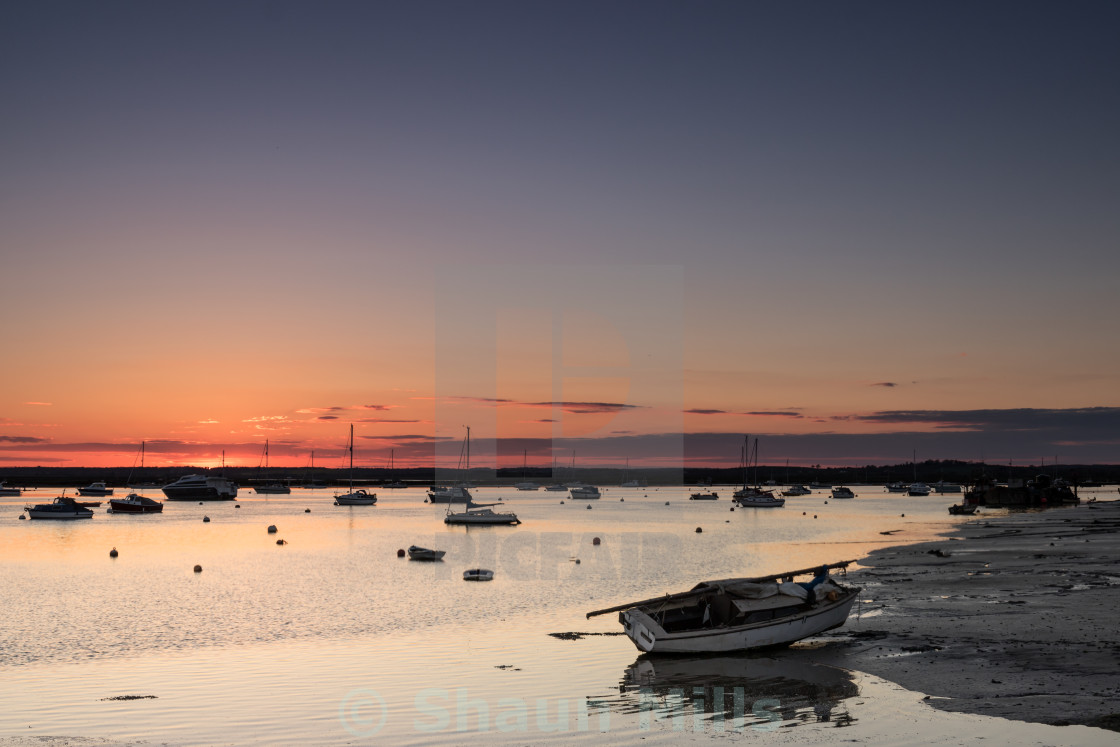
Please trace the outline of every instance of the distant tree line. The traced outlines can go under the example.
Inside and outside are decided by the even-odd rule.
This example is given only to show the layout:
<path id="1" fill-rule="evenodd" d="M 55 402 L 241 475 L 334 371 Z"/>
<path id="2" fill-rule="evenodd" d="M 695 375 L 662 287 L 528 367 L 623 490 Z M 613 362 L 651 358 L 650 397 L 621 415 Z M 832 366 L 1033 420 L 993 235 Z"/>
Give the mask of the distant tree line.
<path id="1" fill-rule="evenodd" d="M 931 484 L 940 480 L 968 485 L 982 479 L 1029 479 L 1041 474 L 1064 478 L 1074 484 L 1120 483 L 1120 464 L 1075 465 L 1004 465 L 948 460 L 929 460 L 918 463 L 840 467 L 765 465 L 750 469 L 749 481 L 786 483 L 871 484 L 917 480 Z M 417 486 L 468 479 L 478 484 L 534 481 L 540 484 L 579 481 L 600 485 L 617 485 L 627 479 L 643 479 L 651 485 L 692 485 L 709 481 L 716 484 L 735 484 L 743 482 L 743 468 L 643 468 L 631 466 L 629 470 L 596 467 L 552 469 L 544 468 L 472 469 L 469 475 L 457 470 L 425 468 L 354 468 L 354 481 L 372 485 L 397 480 Z M 296 486 L 313 482 L 330 485 L 347 483 L 351 475 L 347 468 L 270 468 L 265 476 L 259 468 L 242 467 L 208 468 L 185 466 L 178 467 L 112 468 L 26 466 L 2 468 L 0 478 L 12 487 L 56 487 L 81 486 L 100 479 L 113 486 L 143 483 L 165 485 L 187 474 L 221 474 L 248 488 L 265 481 L 280 481 Z"/>

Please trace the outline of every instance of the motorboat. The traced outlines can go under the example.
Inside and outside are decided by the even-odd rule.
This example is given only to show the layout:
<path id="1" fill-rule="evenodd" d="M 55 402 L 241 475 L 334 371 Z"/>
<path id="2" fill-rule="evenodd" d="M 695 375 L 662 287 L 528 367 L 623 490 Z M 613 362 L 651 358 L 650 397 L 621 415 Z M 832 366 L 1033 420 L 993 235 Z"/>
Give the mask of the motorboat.
<path id="1" fill-rule="evenodd" d="M 794 485 L 781 492 L 781 496 L 792 497 L 810 495 L 812 491 L 804 486 L 802 485 Z"/>
<path id="2" fill-rule="evenodd" d="M 435 504 L 469 503 L 471 499 L 471 495 L 469 491 L 466 487 L 460 485 L 458 486 L 434 486 L 429 489 L 428 494 L 428 502 Z"/>
<path id="3" fill-rule="evenodd" d="M 126 498 L 120 499 L 115 498 L 110 500 L 110 510 L 114 513 L 162 513 L 163 509 L 163 503 L 136 493 L 130 493 Z"/>
<path id="4" fill-rule="evenodd" d="M 259 485 L 253 487 L 254 492 L 258 494 L 290 494 L 291 492 L 290 486 L 279 483 L 269 483 L 271 484 Z"/>
<path id="5" fill-rule="evenodd" d="M 493 579 L 494 573 L 492 570 L 484 569 L 471 569 L 464 572 L 463 577 L 464 580 L 473 581 L 489 581 Z"/>
<path id="6" fill-rule="evenodd" d="M 581 485 L 581 486 L 570 488 L 570 497 L 573 499 L 581 499 L 592 500 L 601 498 L 601 494 L 598 488 L 594 486 Z"/>
<path id="7" fill-rule="evenodd" d="M 113 494 L 113 488 L 108 488 L 106 482 L 102 481 L 96 481 L 85 487 L 78 488 L 79 495 L 84 496 L 109 496 Z"/>
<path id="8" fill-rule="evenodd" d="M 407 484 L 401 481 L 397 480 L 387 483 L 381 486 L 386 489 L 405 489 L 408 487 Z"/>
<path id="9" fill-rule="evenodd" d="M 911 496 L 927 496 L 930 494 L 931 490 L 929 486 L 920 482 L 914 482 L 909 487 L 907 493 Z"/>
<path id="10" fill-rule="evenodd" d="M 517 490 L 522 491 L 537 491 L 540 487 L 537 483 L 533 482 L 521 482 L 514 485 Z"/>
<path id="11" fill-rule="evenodd" d="M 563 492 L 569 490 L 565 485 L 557 483 L 546 486 L 544 489 L 549 492 Z"/>
<path id="12" fill-rule="evenodd" d="M 852 499 L 856 497 L 856 495 L 850 488 L 843 486 L 836 486 L 831 489 L 831 494 L 833 499 Z"/>
<path id="13" fill-rule="evenodd" d="M 757 508 L 771 508 L 782 507 L 786 504 L 784 498 L 774 496 L 772 491 L 762 491 L 756 488 L 751 488 L 746 490 L 740 490 L 736 492 L 733 498 L 733 502 L 742 507 Z"/>
<path id="14" fill-rule="evenodd" d="M 587 613 L 587 618 L 617 611 L 625 633 L 641 651 L 659 653 L 717 653 L 783 646 L 843 625 L 861 589 L 840 584 L 828 572 L 833 569 L 846 568 L 853 560 L 754 578 L 739 578 L 702 582 L 691 590 L 612 607 Z M 795 577 L 810 575 L 814 577 L 809 582 L 794 582 Z"/>
<path id="15" fill-rule="evenodd" d="M 709 493 L 694 493 L 690 495 L 690 500 L 704 500 L 711 501 L 718 500 L 718 493 L 714 492 Z"/>
<path id="16" fill-rule="evenodd" d="M 238 496 L 238 485 L 225 477 L 217 476 L 207 476 L 199 474 L 192 474 L 182 477 L 174 483 L 163 486 L 162 491 L 169 500 L 232 500 Z"/>
<path id="17" fill-rule="evenodd" d="M 940 494 L 945 493 L 962 493 L 962 486 L 957 483 L 946 482 L 942 480 L 934 483 L 932 487 L 934 491 Z"/>
<path id="18" fill-rule="evenodd" d="M 411 560 L 434 561 L 440 561 L 444 556 L 447 551 L 429 549 L 413 545 L 408 548 L 408 555 Z"/>
<path id="19" fill-rule="evenodd" d="M 370 493 L 364 489 L 353 489 L 348 492 L 343 494 L 338 494 L 334 496 L 334 504 L 340 506 L 373 505 L 377 503 L 377 493 Z"/>
<path id="20" fill-rule="evenodd" d="M 448 512 L 445 516 L 445 524 L 462 525 L 517 525 L 521 523 L 516 514 L 496 512 L 489 508 L 467 508 L 461 512 Z"/>
<path id="21" fill-rule="evenodd" d="M 93 510 L 79 505 L 72 498 L 61 496 L 55 498 L 52 503 L 46 504 L 29 505 L 25 507 L 30 519 L 54 519 L 59 520 L 82 519 L 88 519 L 93 517 Z"/>
<path id="22" fill-rule="evenodd" d="M 347 448 L 349 452 L 349 466 L 350 472 L 348 492 L 334 495 L 334 505 L 341 506 L 374 505 L 378 499 L 375 493 L 370 493 L 364 489 L 354 489 L 353 484 L 353 442 L 354 438 L 353 427 L 351 422 Z"/>
<path id="23" fill-rule="evenodd" d="M 910 486 L 903 482 L 895 481 L 897 482 L 892 482 L 885 485 L 887 492 L 892 493 L 906 493 Z"/>
<path id="24" fill-rule="evenodd" d="M 22 492 L 21 488 L 6 486 L 5 481 L 0 481 L 0 496 L 20 496 Z"/>

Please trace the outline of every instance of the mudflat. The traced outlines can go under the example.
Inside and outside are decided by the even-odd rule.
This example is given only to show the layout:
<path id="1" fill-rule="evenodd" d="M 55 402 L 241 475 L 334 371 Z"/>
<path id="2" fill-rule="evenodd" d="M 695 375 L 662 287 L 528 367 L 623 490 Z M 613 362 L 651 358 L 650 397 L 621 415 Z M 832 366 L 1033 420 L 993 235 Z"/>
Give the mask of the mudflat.
<path id="1" fill-rule="evenodd" d="M 1120 731 L 1120 502 L 1112 501 L 986 518 L 982 515 L 958 528 L 943 541 L 882 549 L 859 561 L 863 568 L 848 575 L 848 581 L 863 587 L 862 600 L 842 628 L 795 646 L 790 655 L 872 674 L 929 695 L 931 704 L 946 710 L 1050 724 L 1082 724 Z"/>

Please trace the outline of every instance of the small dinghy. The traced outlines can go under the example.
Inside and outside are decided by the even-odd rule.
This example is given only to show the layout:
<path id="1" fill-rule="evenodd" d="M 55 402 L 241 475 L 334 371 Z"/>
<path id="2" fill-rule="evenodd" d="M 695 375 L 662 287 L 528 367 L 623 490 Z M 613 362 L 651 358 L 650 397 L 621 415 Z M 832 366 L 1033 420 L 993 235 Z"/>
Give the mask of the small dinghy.
<path id="1" fill-rule="evenodd" d="M 408 548 L 408 555 L 411 560 L 434 561 L 438 561 L 442 559 L 446 551 L 429 549 L 413 545 Z"/>
<path id="2" fill-rule="evenodd" d="M 472 569 L 464 572 L 463 576 L 464 580 L 473 581 L 489 581 L 493 579 L 494 573 L 492 570 L 484 569 Z"/>
<path id="3" fill-rule="evenodd" d="M 704 582 L 688 591 L 621 605 L 588 613 L 588 617 L 616 611 L 627 635 L 642 652 L 708 654 L 783 646 L 843 625 L 860 589 L 839 584 L 829 574 L 829 569 L 846 568 L 853 560 L 755 578 L 738 578 Z M 812 581 L 797 583 L 793 578 L 811 574 Z"/>

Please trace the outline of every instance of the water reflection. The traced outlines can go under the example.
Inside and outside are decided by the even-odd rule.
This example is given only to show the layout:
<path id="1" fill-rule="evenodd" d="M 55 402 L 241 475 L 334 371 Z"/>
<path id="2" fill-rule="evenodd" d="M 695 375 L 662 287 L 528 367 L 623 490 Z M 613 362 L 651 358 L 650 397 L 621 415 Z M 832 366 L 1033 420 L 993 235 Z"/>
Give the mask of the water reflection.
<path id="1" fill-rule="evenodd" d="M 725 727 L 765 730 L 807 722 L 829 722 L 844 727 L 855 721 L 843 701 L 859 695 L 859 689 L 850 672 L 826 666 L 747 654 L 686 657 L 642 654 L 628 667 L 620 684 L 621 711 L 660 720 L 675 728 L 701 728 L 719 730 Z"/>

